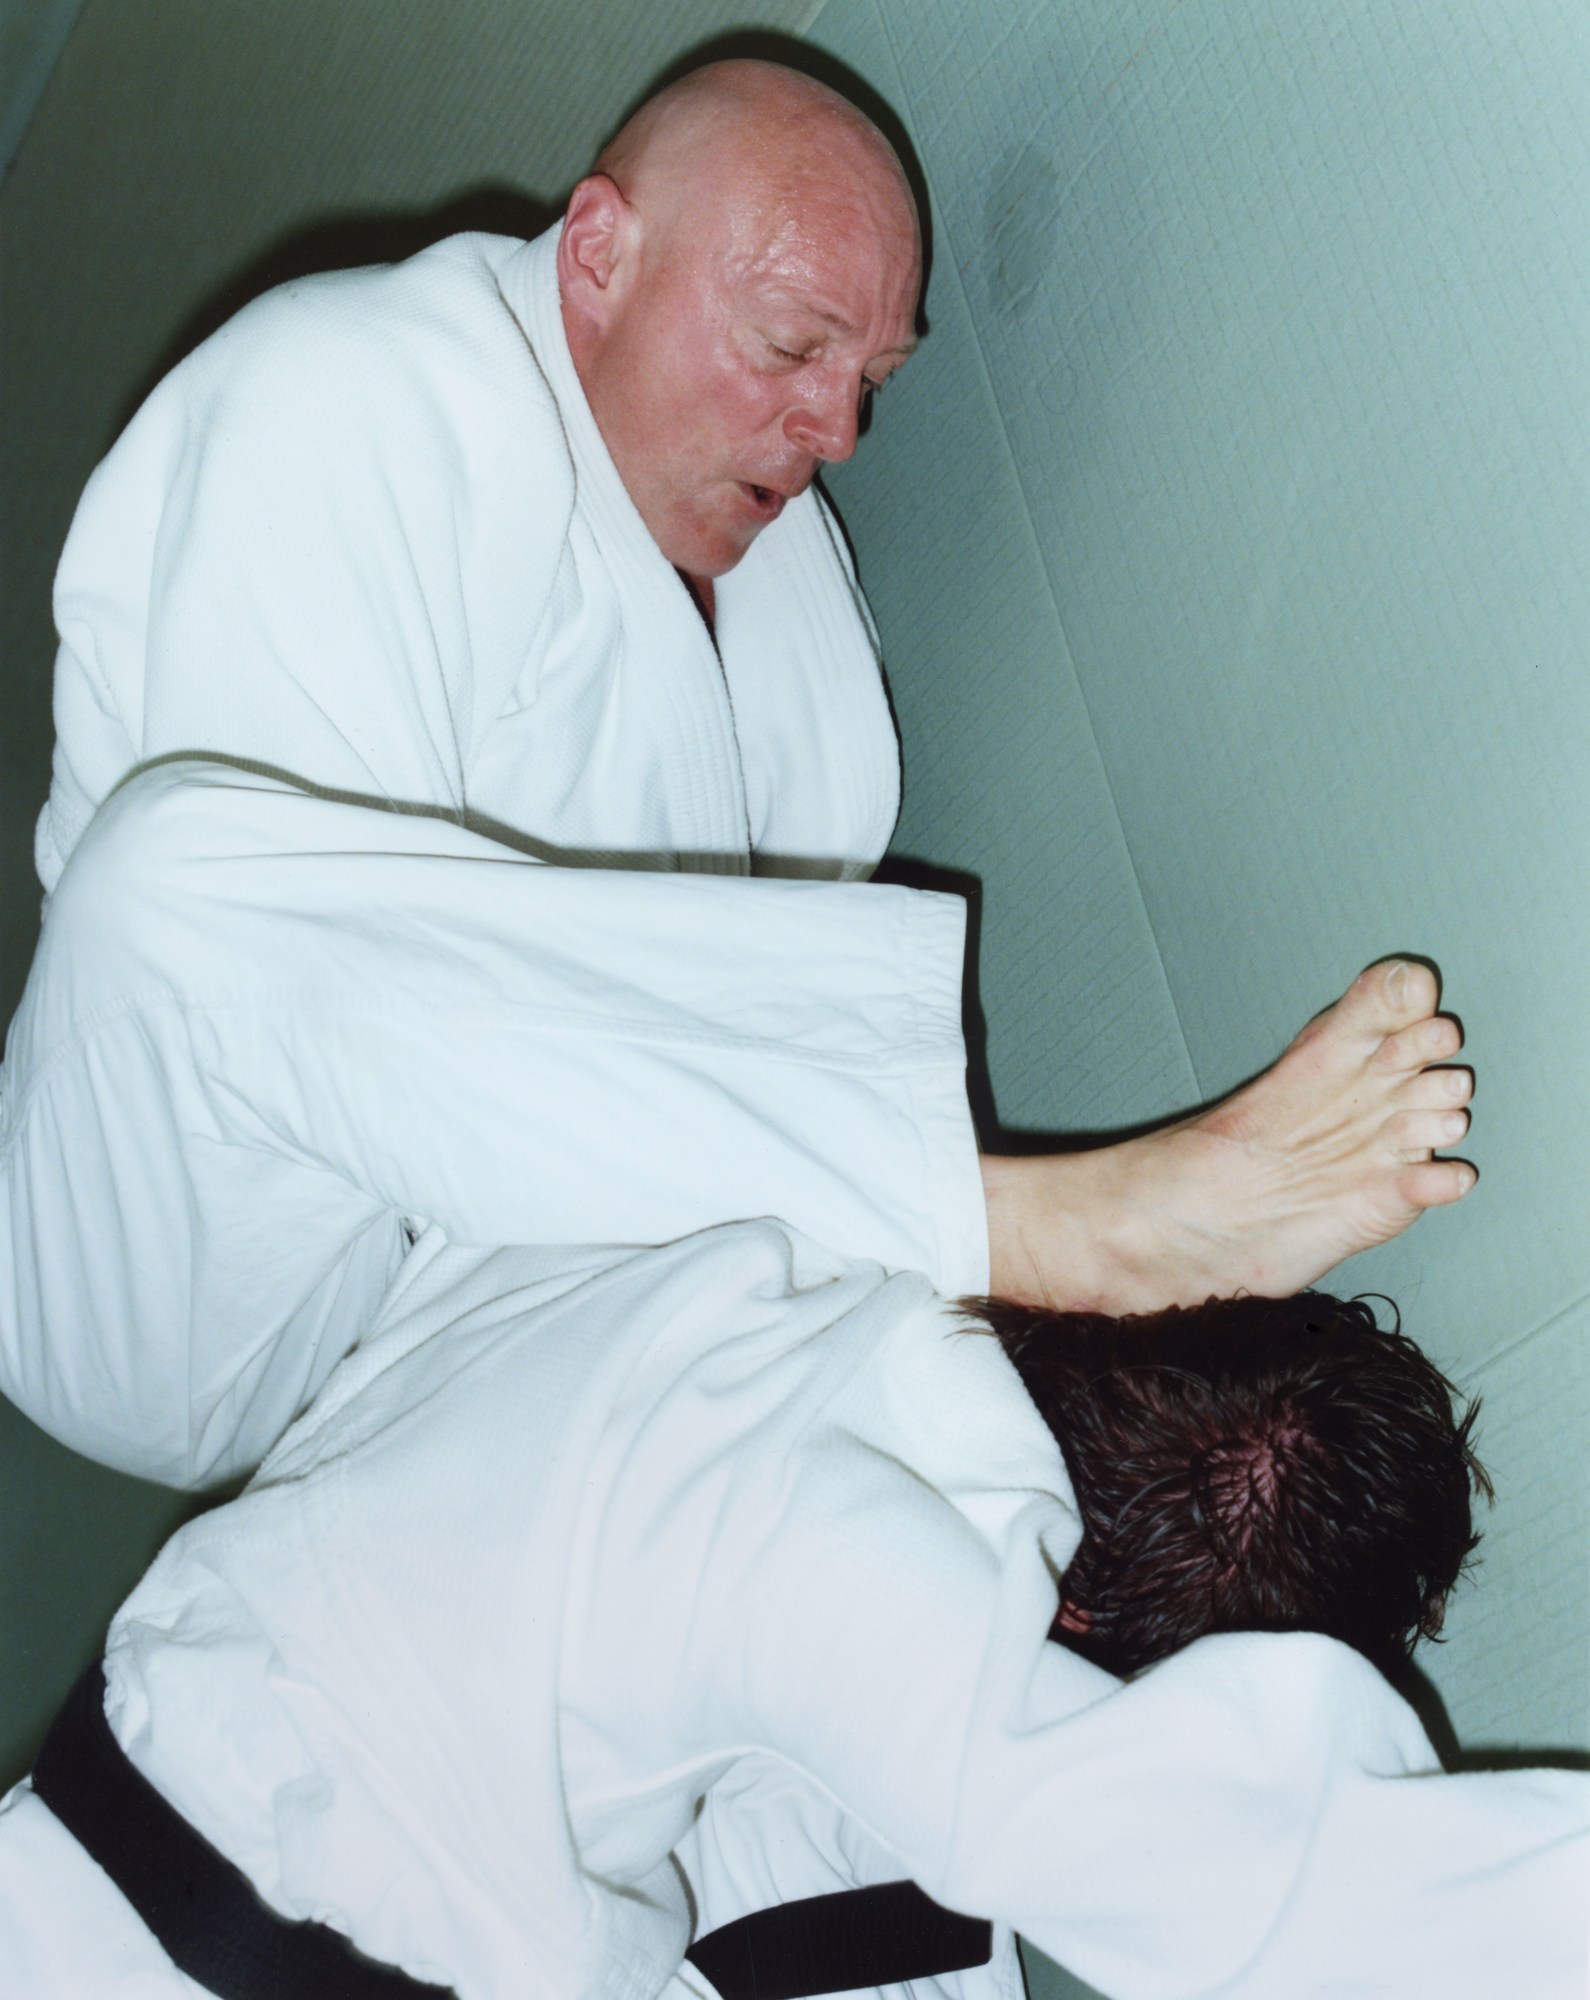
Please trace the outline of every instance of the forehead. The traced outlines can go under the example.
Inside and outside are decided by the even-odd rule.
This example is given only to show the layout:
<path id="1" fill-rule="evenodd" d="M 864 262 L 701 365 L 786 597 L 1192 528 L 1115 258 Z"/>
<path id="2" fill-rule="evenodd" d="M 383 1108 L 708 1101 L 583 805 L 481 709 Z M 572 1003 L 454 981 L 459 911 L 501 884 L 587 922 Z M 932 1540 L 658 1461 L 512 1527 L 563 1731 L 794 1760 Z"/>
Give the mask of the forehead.
<path id="1" fill-rule="evenodd" d="M 911 345 L 920 279 L 920 253 L 914 211 L 905 190 L 880 170 L 860 173 L 853 170 L 755 176 L 729 204 L 728 225 L 719 245 L 724 278 L 757 301 L 811 313 L 840 331 L 861 334 L 886 347 Z"/>

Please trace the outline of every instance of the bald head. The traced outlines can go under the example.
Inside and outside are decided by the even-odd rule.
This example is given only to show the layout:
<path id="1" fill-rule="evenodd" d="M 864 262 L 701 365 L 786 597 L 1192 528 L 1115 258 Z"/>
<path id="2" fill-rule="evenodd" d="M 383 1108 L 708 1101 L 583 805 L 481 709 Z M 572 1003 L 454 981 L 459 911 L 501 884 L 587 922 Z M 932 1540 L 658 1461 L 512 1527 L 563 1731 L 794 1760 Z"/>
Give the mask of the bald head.
<path id="1" fill-rule="evenodd" d="M 615 136 L 571 197 L 558 258 L 564 317 L 575 366 L 614 463 L 653 538 L 672 563 L 699 579 L 722 575 L 809 482 L 820 463 L 850 456 L 865 401 L 910 352 L 920 277 L 920 240 L 915 205 L 897 156 L 862 112 L 814 80 L 771 64 L 736 61 L 696 71 L 649 101 Z"/>
<path id="2" fill-rule="evenodd" d="M 852 103 L 811 77 L 771 63 L 739 60 L 716 63 L 695 71 L 652 98 L 632 116 L 599 155 L 593 171 L 610 175 L 632 199 L 668 205 L 700 198 L 714 188 L 743 187 L 756 179 L 794 189 L 815 178 L 893 206 L 915 238 L 917 223 L 915 203 L 899 160 L 880 130 Z"/>

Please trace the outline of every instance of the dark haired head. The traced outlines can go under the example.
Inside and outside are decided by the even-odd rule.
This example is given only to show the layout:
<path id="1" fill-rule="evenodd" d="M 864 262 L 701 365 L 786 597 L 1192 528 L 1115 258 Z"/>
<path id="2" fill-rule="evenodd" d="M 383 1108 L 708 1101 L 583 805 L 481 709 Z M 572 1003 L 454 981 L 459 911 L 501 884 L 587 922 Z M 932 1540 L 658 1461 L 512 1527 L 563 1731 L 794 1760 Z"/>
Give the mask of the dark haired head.
<path id="1" fill-rule="evenodd" d="M 993 1327 L 1062 1448 L 1084 1523 L 1083 1539 L 1066 1574 L 1055 1635 L 1115 1672 L 1130 1673 L 1207 1634 L 1241 1630 L 1314 1630 L 1345 1641 L 1384 1667 L 1407 1655 L 1418 1637 L 1437 1637 L 1446 1599 L 1476 1543 L 1470 1500 L 1492 1489 L 1469 1443 L 1477 1405 L 1454 1417 L 1452 1387 L 1406 1335 L 1380 1328 L 1368 1303 L 1308 1292 L 1289 1299 L 1241 1298 L 1124 1319 L 1043 1311 L 991 1300 L 968 1302 L 968 1312 Z"/>

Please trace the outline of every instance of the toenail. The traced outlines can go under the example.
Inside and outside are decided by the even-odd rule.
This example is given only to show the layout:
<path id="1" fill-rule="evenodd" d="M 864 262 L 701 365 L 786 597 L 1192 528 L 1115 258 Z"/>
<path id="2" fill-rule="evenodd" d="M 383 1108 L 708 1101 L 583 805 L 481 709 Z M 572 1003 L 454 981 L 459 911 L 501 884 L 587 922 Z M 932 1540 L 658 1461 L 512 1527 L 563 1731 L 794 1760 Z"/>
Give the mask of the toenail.
<path id="1" fill-rule="evenodd" d="M 1447 1115 L 1443 1121 L 1443 1130 L 1448 1141 L 1453 1141 L 1462 1137 L 1467 1129 L 1467 1121 L 1463 1113 L 1453 1113 Z"/>
<path id="2" fill-rule="evenodd" d="M 1410 968 L 1406 962 L 1397 962 L 1390 967 L 1385 978 L 1385 990 L 1392 1003 L 1399 1007 L 1405 1004 L 1407 980 Z"/>

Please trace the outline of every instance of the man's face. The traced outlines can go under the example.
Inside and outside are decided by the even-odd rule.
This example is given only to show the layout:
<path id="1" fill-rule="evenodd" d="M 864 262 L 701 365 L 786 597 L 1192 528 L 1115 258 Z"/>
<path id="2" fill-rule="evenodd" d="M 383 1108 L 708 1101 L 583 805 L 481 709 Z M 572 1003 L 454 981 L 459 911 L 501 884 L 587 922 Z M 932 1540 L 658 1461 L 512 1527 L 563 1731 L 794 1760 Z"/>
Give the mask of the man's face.
<path id="1" fill-rule="evenodd" d="M 781 183 L 709 189 L 680 226 L 651 226 L 585 384 L 596 420 L 622 479 L 655 542 L 676 568 L 709 579 L 730 570 L 789 499 L 805 491 L 820 464 L 850 457 L 867 398 L 909 354 L 921 271 L 915 221 L 903 191 L 885 174 L 820 177 L 813 172 L 784 176 Z"/>

